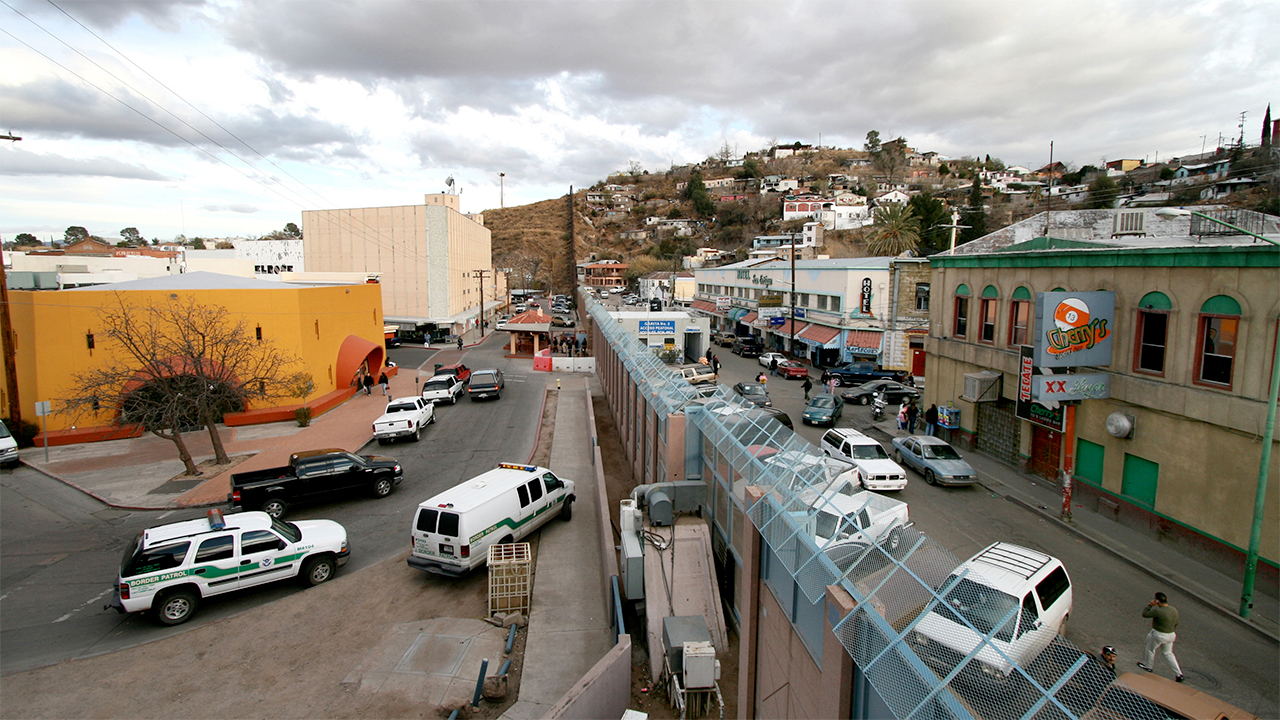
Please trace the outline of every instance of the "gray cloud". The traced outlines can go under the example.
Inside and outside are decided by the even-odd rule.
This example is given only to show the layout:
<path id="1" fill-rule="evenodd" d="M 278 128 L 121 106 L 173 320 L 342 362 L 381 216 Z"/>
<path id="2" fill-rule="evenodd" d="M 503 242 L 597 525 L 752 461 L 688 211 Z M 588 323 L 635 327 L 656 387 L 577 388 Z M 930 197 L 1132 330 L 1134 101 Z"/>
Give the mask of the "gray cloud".
<path id="1" fill-rule="evenodd" d="M 73 17 L 86 25 L 99 30 L 110 30 L 118 27 L 131 17 L 137 16 L 156 28 L 170 32 L 178 30 L 181 17 L 206 5 L 206 0 L 57 0 L 57 5 Z M 17 4 L 24 14 L 39 18 L 46 17 L 66 17 L 58 9 L 41 0 L 26 0 Z"/>
<path id="2" fill-rule="evenodd" d="M 76 176 L 103 177 L 155 181 L 165 181 L 171 179 L 150 169 L 111 158 L 69 158 L 57 155 L 32 153 L 16 149 L 0 154 L 0 175 L 17 176 Z"/>

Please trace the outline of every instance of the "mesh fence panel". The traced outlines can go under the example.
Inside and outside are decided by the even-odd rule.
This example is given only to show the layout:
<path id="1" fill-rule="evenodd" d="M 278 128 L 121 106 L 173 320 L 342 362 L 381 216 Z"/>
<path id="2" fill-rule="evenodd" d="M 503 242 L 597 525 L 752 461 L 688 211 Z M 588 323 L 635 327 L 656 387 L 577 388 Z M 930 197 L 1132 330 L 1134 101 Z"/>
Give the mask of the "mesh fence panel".
<path id="1" fill-rule="evenodd" d="M 633 341 L 597 301 L 587 300 L 588 312 L 656 411 L 669 414 L 698 403 L 704 411 L 690 414 L 690 426 L 711 440 L 731 468 L 735 489 L 745 482 L 767 489 L 766 495 L 745 511 L 765 542 L 812 603 L 825 595 L 825 585 L 840 584 L 855 600 L 855 609 L 835 624 L 834 635 L 897 718 L 944 720 L 952 718 L 1071 720 L 1102 707 L 1095 715 L 1139 720 L 1164 720 L 1169 714 L 1117 681 L 1112 671 L 1049 628 L 1039 628 L 1022 612 L 1021 601 L 982 585 L 977 574 L 918 528 L 907 526 L 885 533 L 858 521 L 862 510 L 870 511 L 877 495 L 852 506 L 839 502 L 842 472 L 817 448 L 722 385 L 703 397 L 644 345 Z"/>

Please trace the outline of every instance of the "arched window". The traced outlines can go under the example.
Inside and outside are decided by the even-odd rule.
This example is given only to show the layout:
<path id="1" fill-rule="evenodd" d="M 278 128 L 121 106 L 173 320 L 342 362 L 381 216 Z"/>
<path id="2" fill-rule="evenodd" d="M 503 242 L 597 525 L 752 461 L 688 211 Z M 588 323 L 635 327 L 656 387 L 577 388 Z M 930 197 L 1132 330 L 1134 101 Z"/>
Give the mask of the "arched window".
<path id="1" fill-rule="evenodd" d="M 1197 350 L 1193 381 L 1198 384 L 1205 384 L 1230 390 L 1232 386 L 1234 363 L 1241 310 L 1237 301 L 1227 295 L 1218 295 L 1206 301 L 1201 307 L 1198 324 Z"/>
<path id="2" fill-rule="evenodd" d="M 992 284 L 983 289 L 980 316 L 981 323 L 979 339 L 979 343 L 994 344 L 996 331 L 997 313 L 999 294 L 997 290 Z"/>
<path id="3" fill-rule="evenodd" d="M 967 325 L 969 310 L 970 288 L 965 284 L 960 284 L 956 290 L 955 295 L 954 308 L 953 337 L 960 338 L 965 338 L 967 335 Z"/>
<path id="4" fill-rule="evenodd" d="M 1135 372 L 1163 376 L 1164 372 L 1168 335 L 1168 322 L 1172 306 L 1168 297 L 1162 292 L 1150 292 L 1143 296 L 1138 304 L 1135 332 L 1135 343 L 1133 368 Z"/>
<path id="5" fill-rule="evenodd" d="M 1029 340 L 1030 313 L 1031 309 L 1031 292 L 1024 286 L 1020 286 L 1012 293 L 1010 307 L 1010 324 L 1008 346 L 1014 348 L 1027 344 Z"/>

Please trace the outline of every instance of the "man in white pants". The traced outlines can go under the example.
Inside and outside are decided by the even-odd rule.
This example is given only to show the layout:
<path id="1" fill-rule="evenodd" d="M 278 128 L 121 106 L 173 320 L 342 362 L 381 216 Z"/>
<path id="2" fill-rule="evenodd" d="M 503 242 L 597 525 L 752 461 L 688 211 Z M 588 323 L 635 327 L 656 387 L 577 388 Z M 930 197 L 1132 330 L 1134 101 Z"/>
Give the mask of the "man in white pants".
<path id="1" fill-rule="evenodd" d="M 1167 596 L 1161 592 L 1157 592 L 1142 614 L 1143 618 L 1152 618 L 1152 628 L 1146 639 L 1144 661 L 1137 664 L 1140 668 L 1148 672 L 1153 672 L 1155 652 L 1160 651 L 1176 675 L 1176 681 L 1180 683 L 1185 680 L 1172 648 L 1176 638 L 1176 629 L 1179 623 L 1179 615 L 1178 610 L 1168 604 Z"/>

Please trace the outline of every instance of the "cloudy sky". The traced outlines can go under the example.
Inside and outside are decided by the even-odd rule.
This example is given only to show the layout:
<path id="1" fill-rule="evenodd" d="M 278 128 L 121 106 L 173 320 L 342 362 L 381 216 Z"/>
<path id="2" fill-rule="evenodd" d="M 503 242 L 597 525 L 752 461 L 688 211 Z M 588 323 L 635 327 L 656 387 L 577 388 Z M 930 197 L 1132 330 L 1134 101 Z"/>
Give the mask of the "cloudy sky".
<path id="1" fill-rule="evenodd" d="M 1035 168 L 1047 162 L 1052 140 L 1056 159 L 1079 165 L 1124 157 L 1155 159 L 1199 152 L 1223 135 L 1234 138 L 1244 110 L 1246 141 L 1257 143 L 1265 107 L 1280 96 L 1280 2 L 966 2 L 727 2 L 330 0 L 0 0 L 0 128 L 23 138 L 0 144 L 0 237 L 28 231 L 47 241 L 74 224 L 107 238 L 132 225 L 149 237 L 259 235 L 296 221 L 306 209 L 414 204 L 455 177 L 466 213 L 499 207 L 499 173 L 503 173 L 507 206 L 558 197 L 636 162 L 651 172 L 706 158 L 727 142 L 740 153 L 780 141 L 860 148 L 869 129 L 945 155 L 986 155 Z"/>

